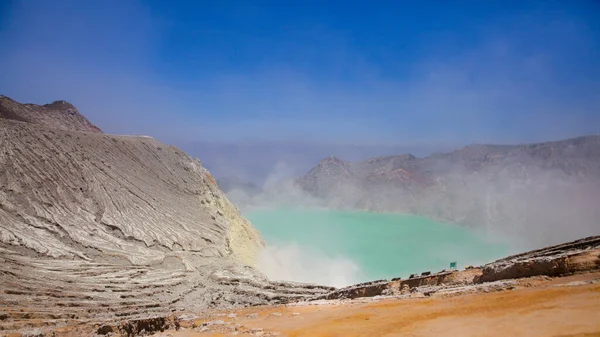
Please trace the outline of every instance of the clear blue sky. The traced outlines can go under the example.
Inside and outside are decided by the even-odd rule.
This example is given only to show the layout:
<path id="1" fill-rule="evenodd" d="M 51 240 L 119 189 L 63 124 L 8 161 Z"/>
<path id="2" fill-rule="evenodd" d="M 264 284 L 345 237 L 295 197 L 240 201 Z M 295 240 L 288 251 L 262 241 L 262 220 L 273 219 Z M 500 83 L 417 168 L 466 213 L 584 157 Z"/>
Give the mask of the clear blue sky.
<path id="1" fill-rule="evenodd" d="M 76 1 L 4 1 L 0 1 L 0 92 L 23 102 L 44 103 L 63 98 L 73 103 L 94 122 L 109 133 L 148 134 L 173 143 L 201 141 L 300 141 L 359 144 L 464 144 L 474 142 L 515 142 L 549 140 L 600 132 L 600 1 L 156 1 L 102 0 Z"/>

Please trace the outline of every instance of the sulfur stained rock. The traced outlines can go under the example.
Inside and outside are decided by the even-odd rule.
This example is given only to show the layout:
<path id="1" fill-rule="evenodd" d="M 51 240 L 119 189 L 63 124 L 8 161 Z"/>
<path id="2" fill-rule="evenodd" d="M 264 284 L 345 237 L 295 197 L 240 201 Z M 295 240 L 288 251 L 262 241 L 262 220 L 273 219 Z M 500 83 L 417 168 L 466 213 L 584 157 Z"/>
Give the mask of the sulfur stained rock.
<path id="1" fill-rule="evenodd" d="M 108 334 L 123 331 L 147 331 L 177 324 L 178 320 L 171 317 L 173 312 L 288 302 L 327 292 L 330 288 L 269 281 L 255 268 L 258 256 L 264 244 L 259 234 L 219 189 L 213 177 L 200 161 L 187 155 L 178 148 L 164 144 L 148 136 L 123 136 L 103 134 L 70 104 L 60 101 L 44 106 L 21 104 L 0 95 L 0 281 L 1 287 L 0 306 L 7 308 L 13 330 L 23 330 L 33 322 L 43 322 L 43 333 L 64 321 L 101 322 L 94 332 Z"/>

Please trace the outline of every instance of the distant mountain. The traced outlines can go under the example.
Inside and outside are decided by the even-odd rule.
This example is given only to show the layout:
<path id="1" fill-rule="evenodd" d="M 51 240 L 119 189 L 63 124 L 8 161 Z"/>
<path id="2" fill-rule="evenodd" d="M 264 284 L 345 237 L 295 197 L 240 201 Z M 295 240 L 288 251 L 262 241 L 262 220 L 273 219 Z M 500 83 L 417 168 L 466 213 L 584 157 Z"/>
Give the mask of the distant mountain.
<path id="1" fill-rule="evenodd" d="M 533 244 L 547 244 L 600 232 L 600 136 L 589 136 L 560 141 L 525 145 L 472 145 L 447 153 L 436 154 L 423 158 L 417 158 L 409 154 L 374 158 L 359 162 L 350 162 L 331 157 L 324 159 L 308 173 L 295 180 L 295 184 L 309 195 L 319 200 L 319 204 L 330 207 L 384 211 L 393 211 L 427 215 L 432 218 L 454 223 L 497 230 L 522 235 Z"/>
<path id="2" fill-rule="evenodd" d="M 181 144 L 183 149 L 191 155 L 202 159 L 202 163 L 218 178 L 234 176 L 261 186 L 268 185 L 273 182 L 294 178 L 307 172 L 320 160 L 329 155 L 334 154 L 347 160 L 358 161 L 381 155 L 389 155 L 397 153 L 410 152 L 420 155 L 426 155 L 442 149 L 452 149 L 444 146 L 431 144 L 399 146 L 358 144 L 332 144 L 308 140 L 304 142 L 280 141 L 252 141 L 228 143 L 222 142 L 196 142 Z"/>

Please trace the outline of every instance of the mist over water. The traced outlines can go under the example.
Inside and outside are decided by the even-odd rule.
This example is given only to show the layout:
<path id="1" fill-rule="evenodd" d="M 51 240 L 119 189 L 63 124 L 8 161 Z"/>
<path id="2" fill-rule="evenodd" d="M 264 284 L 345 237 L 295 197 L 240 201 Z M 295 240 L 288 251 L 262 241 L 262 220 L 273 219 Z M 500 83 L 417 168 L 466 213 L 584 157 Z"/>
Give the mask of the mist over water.
<path id="1" fill-rule="evenodd" d="M 344 286 L 356 283 L 384 278 L 407 277 L 412 273 L 433 272 L 449 268 L 450 262 L 457 261 L 459 268 L 468 265 L 480 265 L 515 252 L 520 249 L 506 239 L 496 235 L 491 236 L 466 227 L 434 222 L 424 217 L 400 214 L 303 208 L 272 208 L 248 211 L 246 215 L 259 230 L 268 245 L 261 255 L 261 269 L 270 279 L 317 283 L 335 286 Z"/>

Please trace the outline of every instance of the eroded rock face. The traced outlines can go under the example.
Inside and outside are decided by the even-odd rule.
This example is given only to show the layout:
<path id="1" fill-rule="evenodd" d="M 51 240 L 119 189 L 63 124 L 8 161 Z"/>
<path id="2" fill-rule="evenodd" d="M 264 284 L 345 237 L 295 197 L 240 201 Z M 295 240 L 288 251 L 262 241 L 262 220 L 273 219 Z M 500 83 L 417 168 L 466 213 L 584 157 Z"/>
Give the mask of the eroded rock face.
<path id="1" fill-rule="evenodd" d="M 212 176 L 197 159 L 191 158 L 180 150 L 148 137 L 111 136 L 100 133 L 67 102 L 54 102 L 35 115 L 30 105 L 21 105 L 2 96 L 2 114 L 0 120 L 0 290 L 0 311 L 9 313 L 0 323 L 0 330 L 16 330 L 56 324 L 70 320 L 93 322 L 138 319 L 164 315 L 182 308 L 193 309 L 279 303 L 326 292 L 331 288 L 270 282 L 253 267 L 264 244 L 258 233 L 221 192 Z M 74 111 L 73 123 L 52 122 L 52 112 Z"/>
<path id="2" fill-rule="evenodd" d="M 163 144 L 149 137 L 120 137 L 93 133 L 73 132 L 7 120 L 0 120 L 0 165 L 4 168 L 0 174 L 1 223 L 0 238 L 3 243 L 25 247 L 41 254 L 57 258 L 79 258 L 94 261 L 95 256 L 127 259 L 132 264 L 160 263 L 166 256 L 178 256 L 178 252 L 194 253 L 203 257 L 224 257 L 232 255 L 252 266 L 262 245 L 259 235 L 237 211 L 218 188 L 213 178 L 197 159 L 191 158 L 177 148 Z M 180 257 L 183 264 L 187 263 L 185 257 Z"/>
<path id="3" fill-rule="evenodd" d="M 511 256 L 498 260 L 486 265 L 483 270 L 481 277 L 476 281 L 481 282 L 488 282 L 506 279 L 518 278 L 542 275 L 551 276 L 555 276 L 592 270 L 600 269 L 600 236 L 594 236 L 533 251 Z"/>

